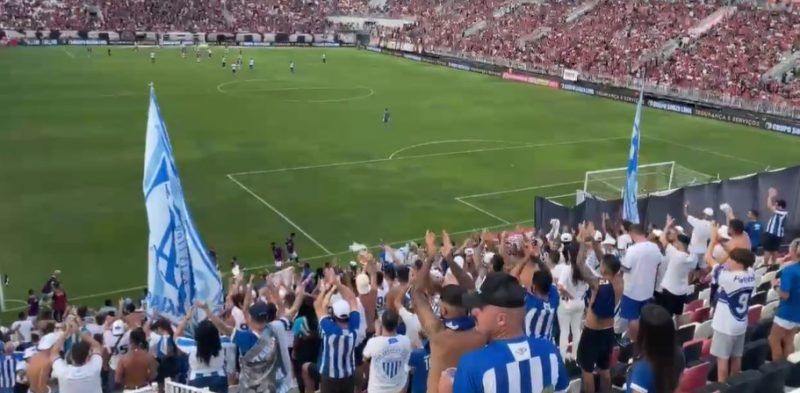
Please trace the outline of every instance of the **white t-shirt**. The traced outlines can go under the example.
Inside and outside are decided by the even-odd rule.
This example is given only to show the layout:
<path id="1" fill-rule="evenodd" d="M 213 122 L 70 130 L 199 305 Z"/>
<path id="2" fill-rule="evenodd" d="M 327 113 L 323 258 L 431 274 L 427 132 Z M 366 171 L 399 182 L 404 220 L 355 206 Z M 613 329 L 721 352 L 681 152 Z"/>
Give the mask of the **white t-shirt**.
<path id="1" fill-rule="evenodd" d="M 231 309 L 231 317 L 233 318 L 234 322 L 236 328 L 242 328 L 246 323 L 245 315 L 241 309 L 235 306 Z"/>
<path id="2" fill-rule="evenodd" d="M 103 345 L 111 356 L 109 359 L 109 366 L 112 370 L 116 370 L 120 358 L 128 352 L 130 331 L 126 331 L 122 336 L 115 336 L 109 331 L 105 331 L 103 334 Z"/>
<path id="3" fill-rule="evenodd" d="M 665 276 L 668 264 L 668 258 L 664 255 L 662 255 L 662 259 L 658 267 L 657 272 L 656 279 L 655 292 L 660 293 L 662 292 L 662 288 L 663 280 Z"/>
<path id="4" fill-rule="evenodd" d="M 567 267 L 561 270 L 560 276 L 557 277 L 558 284 L 563 287 L 573 300 L 580 302 L 582 304 L 585 295 L 589 288 L 587 283 L 583 280 L 578 281 L 577 284 L 573 282 L 572 275 L 572 265 L 564 265 Z"/>
<path id="5" fill-rule="evenodd" d="M 674 295 L 681 295 L 688 294 L 689 290 L 689 273 L 693 270 L 696 265 L 696 255 L 691 255 L 676 248 L 670 244 L 666 248 L 667 268 L 662 282 L 662 287 Z"/>
<path id="6" fill-rule="evenodd" d="M 400 335 L 389 337 L 379 336 L 369 339 L 363 351 L 364 359 L 371 359 L 368 387 L 367 391 L 371 393 L 398 393 L 402 391 L 406 384 L 408 377 L 408 364 L 411 353 L 411 345 L 408 337 Z"/>
<path id="7" fill-rule="evenodd" d="M 551 269 L 551 274 L 553 278 L 553 281 L 557 283 L 559 280 L 562 274 L 565 270 L 570 270 L 570 266 L 565 263 L 560 263 L 556 265 Z"/>
<path id="8" fill-rule="evenodd" d="M 102 393 L 101 371 L 103 363 L 102 356 L 98 354 L 92 354 L 86 364 L 79 366 L 68 365 L 64 360 L 59 358 L 53 363 L 52 372 L 52 377 L 58 379 L 59 393 Z"/>
<path id="9" fill-rule="evenodd" d="M 634 242 L 629 234 L 625 233 L 625 234 L 620 235 L 617 240 L 617 246 L 618 250 L 624 251 Z"/>
<path id="10" fill-rule="evenodd" d="M 691 253 L 698 254 L 702 254 L 706 252 L 708 247 L 708 243 L 711 233 L 711 221 L 697 218 L 689 215 L 687 219 L 688 223 L 693 227 L 690 243 L 688 250 Z"/>
<path id="11" fill-rule="evenodd" d="M 409 339 L 413 348 L 418 348 L 422 346 L 421 341 L 419 336 L 419 332 L 421 329 L 421 324 L 416 314 L 410 312 L 403 307 L 399 309 L 399 314 L 402 320 L 406 327 L 406 335 Z"/>
<path id="12" fill-rule="evenodd" d="M 12 331 L 17 330 L 19 336 L 21 336 L 21 340 L 23 343 L 27 343 L 31 341 L 31 333 L 33 326 L 33 322 L 29 320 L 25 320 L 19 321 L 20 320 L 13 322 L 10 328 Z"/>
<path id="13" fill-rule="evenodd" d="M 225 353 L 221 350 L 217 356 L 212 356 L 207 364 L 202 360 L 197 358 L 197 350 L 196 341 L 193 339 L 185 337 L 179 337 L 175 339 L 176 346 L 184 353 L 188 355 L 189 367 L 190 372 L 189 376 L 189 380 L 196 379 L 198 374 L 205 375 L 216 373 L 218 375 L 225 375 Z"/>
<path id="14" fill-rule="evenodd" d="M 657 245 L 649 241 L 645 241 L 636 243 L 629 247 L 622 261 L 622 265 L 625 271 L 623 275 L 624 285 L 623 294 L 633 300 L 640 301 L 644 301 L 652 298 L 655 287 L 658 267 L 662 260 L 662 255 Z"/>

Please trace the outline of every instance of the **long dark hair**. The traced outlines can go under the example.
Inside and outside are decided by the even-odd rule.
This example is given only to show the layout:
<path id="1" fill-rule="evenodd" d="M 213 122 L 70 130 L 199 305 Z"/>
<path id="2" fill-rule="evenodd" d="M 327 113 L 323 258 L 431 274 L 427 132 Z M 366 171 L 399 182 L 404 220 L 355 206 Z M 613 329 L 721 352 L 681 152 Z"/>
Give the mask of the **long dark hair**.
<path id="1" fill-rule="evenodd" d="M 680 373 L 677 356 L 677 344 L 675 338 L 675 328 L 674 323 L 669 312 L 661 306 L 653 304 L 648 304 L 641 309 L 640 323 L 636 345 L 639 352 L 647 363 L 648 362 L 654 375 L 655 393 L 672 393 L 676 390 Z"/>
<path id="2" fill-rule="evenodd" d="M 304 298 L 298 310 L 298 317 L 305 317 L 309 330 L 313 335 L 318 329 L 318 322 L 316 314 L 314 310 L 313 303 L 313 298 Z"/>
<path id="3" fill-rule="evenodd" d="M 196 357 L 206 364 L 209 364 L 212 357 L 217 357 L 220 353 L 222 348 L 218 329 L 214 325 L 210 320 L 204 320 L 198 324 L 195 330 L 195 340 L 197 344 L 197 348 Z"/>
<path id="4" fill-rule="evenodd" d="M 171 324 L 168 320 L 164 318 L 160 318 L 153 324 L 152 328 L 163 330 L 168 332 L 169 337 L 167 345 L 167 350 L 165 356 L 174 356 L 176 352 L 176 346 L 174 340 L 174 332 Z"/>

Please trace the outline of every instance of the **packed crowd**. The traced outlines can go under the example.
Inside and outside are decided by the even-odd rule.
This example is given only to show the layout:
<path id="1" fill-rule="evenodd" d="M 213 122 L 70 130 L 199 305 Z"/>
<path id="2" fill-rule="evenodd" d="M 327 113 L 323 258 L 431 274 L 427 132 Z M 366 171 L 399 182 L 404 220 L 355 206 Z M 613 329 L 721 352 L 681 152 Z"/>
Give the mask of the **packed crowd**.
<path id="1" fill-rule="evenodd" d="M 518 229 L 497 234 L 485 231 L 467 237 L 459 247 L 448 234 L 427 232 L 421 245 L 410 244 L 394 249 L 386 245 L 375 256 L 365 248 L 355 251 L 355 260 L 344 266 L 332 261 L 315 270 L 301 261 L 291 235 L 283 245 L 271 244 L 277 272 L 246 276 L 234 257 L 224 310 L 215 314 L 207 304 L 196 303 L 181 321 L 169 321 L 154 313 L 146 314 L 146 294 L 141 300 L 121 299 L 115 308 L 110 299 L 97 310 L 69 304 L 57 270 L 47 281 L 39 295 L 30 290 L 28 310 L 3 331 L 0 352 L 0 392 L 63 393 L 96 393 L 134 390 L 170 379 L 215 392 L 367 392 L 374 393 L 564 391 L 570 386 L 585 392 L 611 392 L 612 383 L 629 392 L 694 392 L 707 386 L 707 376 L 716 381 L 715 390 L 763 378 L 765 391 L 797 381 L 799 353 L 794 346 L 800 332 L 800 239 L 793 240 L 786 255 L 777 254 L 785 236 L 786 202 L 771 188 L 767 198 L 768 220 L 762 223 L 756 210 L 749 211 L 746 220 L 735 217 L 729 204 L 719 206 L 728 216 L 724 223 L 713 222 L 714 210 L 706 207 L 697 217 L 688 202 L 684 208 L 686 228 L 676 225 L 673 216 L 657 227 L 613 221 L 606 214 L 598 225 L 586 221 L 572 229 L 552 219 L 549 230 Z"/>

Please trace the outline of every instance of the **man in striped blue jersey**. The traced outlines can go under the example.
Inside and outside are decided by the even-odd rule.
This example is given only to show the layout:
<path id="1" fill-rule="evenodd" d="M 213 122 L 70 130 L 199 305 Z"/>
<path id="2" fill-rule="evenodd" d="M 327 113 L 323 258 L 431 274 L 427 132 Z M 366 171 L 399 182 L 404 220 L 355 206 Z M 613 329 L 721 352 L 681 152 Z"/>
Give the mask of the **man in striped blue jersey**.
<path id="1" fill-rule="evenodd" d="M 524 321 L 525 333 L 530 336 L 548 340 L 552 340 L 553 327 L 559 303 L 559 298 L 557 290 L 553 285 L 553 280 L 550 272 L 542 270 L 538 270 L 533 275 L 531 291 L 526 294 L 525 299 L 525 305 L 526 313 Z"/>
<path id="2" fill-rule="evenodd" d="M 14 352 L 17 343 L 10 342 L 0 342 L 0 393 L 13 393 L 16 380 L 16 371 L 18 363 L 22 363 L 22 352 Z"/>
<path id="3" fill-rule="evenodd" d="M 505 273 L 492 273 L 483 283 L 481 293 L 472 293 L 465 296 L 464 302 L 471 311 L 477 322 L 477 329 L 490 335 L 490 342 L 487 346 L 464 355 L 459 362 L 454 379 L 453 391 L 459 393 L 504 393 L 517 392 L 526 393 L 559 392 L 565 391 L 568 386 L 568 376 L 560 353 L 551 341 L 525 335 L 522 325 L 525 318 L 525 304 L 526 292 L 515 278 Z"/>
<path id="4" fill-rule="evenodd" d="M 355 363 L 354 350 L 357 344 L 357 332 L 361 323 L 356 297 L 350 289 L 343 285 L 336 278 L 326 277 L 328 287 L 324 294 L 319 296 L 315 302 L 315 311 L 319 319 L 319 323 L 322 339 L 322 352 L 320 363 L 317 367 L 309 367 L 309 372 L 314 379 L 320 378 L 320 393 L 352 393 L 355 389 Z M 334 290 L 338 291 L 342 298 L 335 301 L 330 307 L 331 311 L 329 314 L 328 309 Z"/>
<path id="5" fill-rule="evenodd" d="M 782 199 L 776 199 L 778 194 L 777 190 L 771 186 L 768 191 L 767 208 L 773 213 L 767 224 L 762 242 L 765 253 L 765 264 L 777 263 L 777 251 L 779 250 L 785 231 L 785 225 L 788 213 L 786 210 L 786 201 Z"/>

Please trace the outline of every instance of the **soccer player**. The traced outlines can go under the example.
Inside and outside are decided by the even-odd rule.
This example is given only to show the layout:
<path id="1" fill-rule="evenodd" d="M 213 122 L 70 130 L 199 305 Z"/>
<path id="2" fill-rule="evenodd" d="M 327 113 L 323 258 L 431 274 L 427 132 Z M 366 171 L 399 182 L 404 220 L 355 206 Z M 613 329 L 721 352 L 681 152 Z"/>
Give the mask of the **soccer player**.
<path id="1" fill-rule="evenodd" d="M 138 52 L 139 50 L 138 42 L 135 41 L 134 44 L 134 51 Z"/>
<path id="2" fill-rule="evenodd" d="M 324 52 L 322 55 L 322 63 L 325 64 L 326 64 L 326 55 Z"/>
<path id="3" fill-rule="evenodd" d="M 207 50 L 207 54 L 208 58 L 211 58 L 212 56 L 212 52 L 211 48 L 208 48 Z"/>
<path id="4" fill-rule="evenodd" d="M 237 71 L 238 65 L 237 63 L 232 63 L 231 66 L 232 73 L 235 77 Z"/>
<path id="5" fill-rule="evenodd" d="M 196 51 L 196 62 L 199 63 L 200 63 L 201 59 L 201 55 L 199 51 Z"/>
<path id="6" fill-rule="evenodd" d="M 577 361 L 582 371 L 584 392 L 596 392 L 593 373 L 596 369 L 600 377 L 600 392 L 611 392 L 610 361 L 610 355 L 616 343 L 614 332 L 614 319 L 616 307 L 621 298 L 623 290 L 623 283 L 618 274 L 621 267 L 618 257 L 608 254 L 604 254 L 597 242 L 589 235 L 593 225 L 589 224 L 590 230 L 579 234 L 580 247 L 576 261 L 575 268 L 581 269 L 584 278 L 589 284 L 591 292 L 586 309 L 586 315 L 583 332 L 577 346 Z M 585 254 L 593 252 L 600 261 L 599 278 L 594 274 L 586 264 Z"/>
<path id="7" fill-rule="evenodd" d="M 370 339 L 364 348 L 363 355 L 365 363 L 361 366 L 369 372 L 367 392 L 376 393 L 396 393 L 401 391 L 406 385 L 408 378 L 408 371 L 407 367 L 411 354 L 411 343 L 407 336 L 398 335 L 397 328 L 400 322 L 399 313 L 389 310 L 382 315 L 379 335 Z"/>
<path id="8" fill-rule="evenodd" d="M 525 302 L 525 308 L 526 312 L 524 322 L 524 329 L 526 334 L 535 338 L 539 338 L 552 341 L 553 327 L 559 303 L 559 298 L 557 289 L 553 284 L 553 279 L 550 272 L 542 270 L 538 270 L 533 275 L 531 291 L 526 293 Z"/>
<path id="9" fill-rule="evenodd" d="M 275 266 L 278 268 L 281 268 L 284 260 L 283 249 L 281 246 L 276 245 L 276 243 L 272 241 L 271 246 L 271 247 L 274 259 Z"/>
<path id="10" fill-rule="evenodd" d="M 551 341 L 526 335 L 523 329 L 525 314 L 526 291 L 513 276 L 500 272 L 489 275 L 484 282 L 479 293 L 472 293 L 464 297 L 464 303 L 475 318 L 478 330 L 489 334 L 490 340 L 488 345 L 468 353 L 461 357 L 454 377 L 453 392 L 460 393 L 476 393 L 493 392 L 502 393 L 519 392 L 540 393 L 566 390 L 569 382 L 567 373 L 559 352 Z"/>
<path id="11" fill-rule="evenodd" d="M 254 70 L 255 64 L 255 62 L 253 58 L 250 58 L 249 61 L 249 68 L 251 71 Z"/>
<path id="12" fill-rule="evenodd" d="M 295 262 L 299 262 L 299 258 L 296 250 L 295 243 L 295 238 L 296 234 L 293 232 L 291 232 L 285 243 L 287 252 L 289 257 L 289 260 Z M 251 67 L 252 70 L 252 64 Z M 252 63 L 252 58 L 251 61 Z"/>
<path id="13" fill-rule="evenodd" d="M 383 113 L 382 121 L 384 125 L 384 127 L 388 127 L 390 120 L 390 113 L 388 108 L 385 108 L 384 112 Z"/>
<path id="14" fill-rule="evenodd" d="M 237 64 L 242 65 L 243 63 L 243 59 L 241 54 L 241 50 L 240 53 L 237 57 Z"/>
<path id="15" fill-rule="evenodd" d="M 773 362 L 785 359 L 797 349 L 793 346 L 794 336 L 800 332 L 800 239 L 795 239 L 790 245 L 787 257 L 788 262 L 780 273 L 780 279 L 776 279 L 779 303 L 773 323 L 769 338 Z"/>
<path id="16" fill-rule="evenodd" d="M 295 63 L 292 61 L 290 61 L 289 67 L 290 69 L 290 71 L 293 75 L 295 71 Z"/>
<path id="17" fill-rule="evenodd" d="M 782 199 L 776 200 L 778 192 L 775 188 L 771 187 L 768 191 L 767 207 L 772 215 L 767 224 L 763 242 L 765 254 L 765 264 L 769 265 L 777 262 L 777 251 L 779 250 L 785 231 L 785 225 L 788 213 L 786 210 L 786 201 Z"/>
<path id="18" fill-rule="evenodd" d="M 728 263 L 718 264 L 713 255 L 713 251 L 721 239 L 716 223 L 712 228 L 710 241 L 706 256 L 706 261 L 712 269 L 712 274 L 719 287 L 717 293 L 717 303 L 712 322 L 713 333 L 711 348 L 711 353 L 717 360 L 718 382 L 724 383 L 729 376 L 741 372 L 741 361 L 748 322 L 749 300 L 756 283 L 755 273 L 751 268 L 755 262 L 755 256 L 749 249 L 737 248 L 730 251 Z"/>
<path id="19" fill-rule="evenodd" d="M 629 233 L 634 243 L 627 251 L 621 263 L 623 272 L 624 286 L 623 296 L 620 305 L 619 315 L 621 324 L 618 328 L 618 333 L 623 333 L 626 321 L 629 327 L 628 336 L 634 342 L 637 336 L 638 321 L 641 308 L 650 301 L 653 296 L 659 265 L 662 261 L 662 255 L 658 246 L 647 239 L 644 228 L 641 224 L 632 224 L 629 229 Z"/>
<path id="20" fill-rule="evenodd" d="M 151 64 L 155 64 L 156 59 L 156 55 L 154 51 L 152 51 L 151 50 L 150 55 Z"/>
<path id="21" fill-rule="evenodd" d="M 111 54 L 111 50 L 110 46 L 107 50 L 107 54 L 110 58 Z"/>
<path id="22" fill-rule="evenodd" d="M 89 57 L 93 56 L 92 55 L 93 48 L 91 46 L 87 46 L 87 56 Z"/>
<path id="23" fill-rule="evenodd" d="M 223 56 L 221 60 L 222 68 L 226 68 L 227 63 L 227 59 L 226 56 Z"/>

